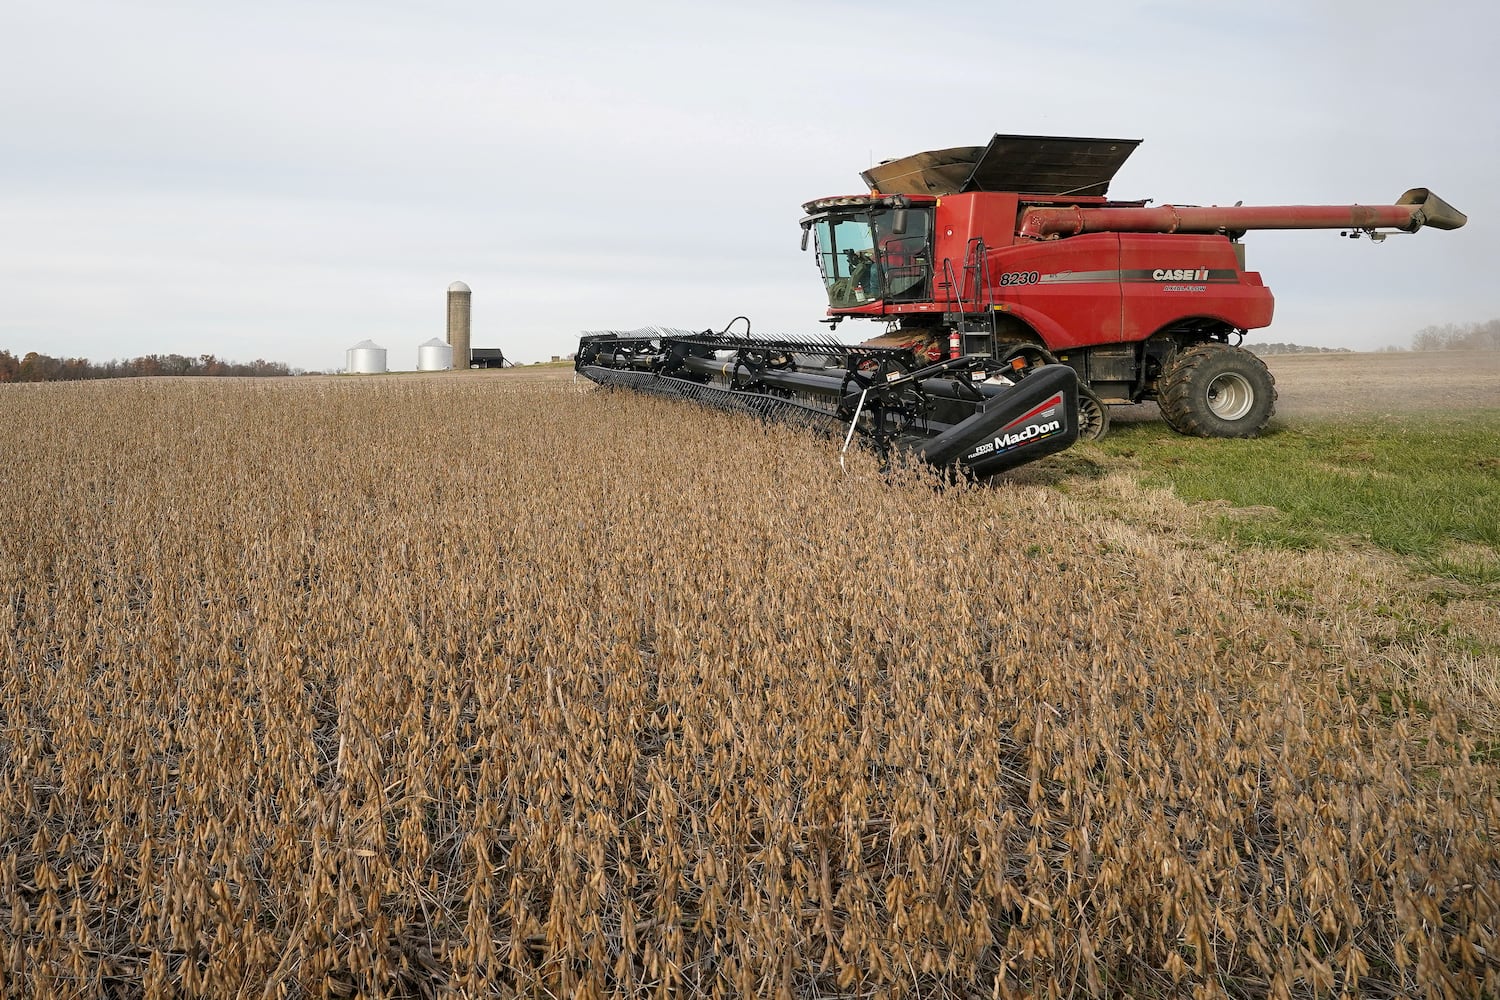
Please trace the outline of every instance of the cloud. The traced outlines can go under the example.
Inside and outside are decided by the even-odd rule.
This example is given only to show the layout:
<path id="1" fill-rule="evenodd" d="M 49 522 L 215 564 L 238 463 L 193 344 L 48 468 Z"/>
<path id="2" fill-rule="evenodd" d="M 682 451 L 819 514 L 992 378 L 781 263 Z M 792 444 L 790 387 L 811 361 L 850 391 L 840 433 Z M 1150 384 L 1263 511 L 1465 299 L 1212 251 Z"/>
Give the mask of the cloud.
<path id="1" fill-rule="evenodd" d="M 445 286 L 460 278 L 475 288 L 475 342 L 530 359 L 568 351 L 580 330 L 657 323 L 704 327 L 746 312 L 767 332 L 813 331 L 824 307 L 814 262 L 796 249 L 802 201 L 861 188 L 857 172 L 878 160 L 930 148 L 981 143 L 994 131 L 1145 137 L 1113 193 L 1183 203 L 1388 202 L 1409 185 L 1428 185 L 1471 215 L 1470 228 L 1352 247 L 1327 234 L 1251 234 L 1246 244 L 1280 301 L 1271 339 L 1324 336 L 1297 316 L 1360 315 L 1357 347 L 1407 341 L 1417 326 L 1500 316 L 1483 249 L 1494 244 L 1496 131 L 1472 119 L 1473 95 L 1495 92 L 1498 74 L 1481 49 L 1497 24 L 1489 11 L 1451 14 L 1441 31 L 1373 5 L 1262 3 L 1246 11 L 1184 3 L 1082 4 L 1066 21 L 1014 18 L 995 6 L 960 2 L 936 18 L 901 3 L 716 5 L 673 4 L 296 3 L 275 0 L 254 6 L 154 3 L 14 4 L 0 54 L 15 85 L 0 90 L 0 347 L 101 358 L 167 351 L 276 359 L 310 369 L 338 366 L 348 345 L 369 337 L 393 349 L 441 334 Z"/>

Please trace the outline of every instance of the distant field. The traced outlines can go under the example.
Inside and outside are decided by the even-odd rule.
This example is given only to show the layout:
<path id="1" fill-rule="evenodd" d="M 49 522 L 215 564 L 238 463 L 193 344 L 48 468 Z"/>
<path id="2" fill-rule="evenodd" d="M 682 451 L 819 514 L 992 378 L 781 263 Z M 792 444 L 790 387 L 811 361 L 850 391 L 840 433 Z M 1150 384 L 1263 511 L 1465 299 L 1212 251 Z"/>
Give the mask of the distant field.
<path id="1" fill-rule="evenodd" d="M 1350 417 L 1425 410 L 1500 409 L 1500 351 L 1436 351 L 1424 352 L 1276 355 L 1265 359 L 1277 381 L 1279 422 L 1310 417 Z M 504 370 L 443 373 L 438 378 L 496 378 L 527 382 L 560 382 L 573 380 L 572 366 L 552 363 Z M 1156 419 L 1154 404 L 1112 408 L 1116 420 Z M 411 374 L 411 378 L 429 378 L 435 376 Z"/>
<path id="2" fill-rule="evenodd" d="M 947 488 L 856 454 L 841 474 L 834 442 L 668 401 L 595 391 L 552 367 L 423 376 L 0 386 L 0 663 L 0 995 L 513 996 L 1500 996 L 1500 616 L 1491 583 L 1324 525 L 1329 544 L 1294 546 L 1233 531 L 1267 513 L 1236 501 L 1185 500 L 1170 476 L 1247 442 L 1186 442 L 1142 424 L 985 488 Z M 1293 358 L 1272 360 L 1285 401 L 1276 432 L 1251 447 L 1290 445 L 1344 414 L 1299 412 L 1299 398 L 1330 375 Z M 1388 374 L 1383 355 L 1334 373 L 1347 403 L 1385 397 L 1348 388 Z M 1435 378 L 1434 407 L 1470 377 L 1478 411 L 1494 388 L 1471 369 Z M 1484 559 L 1493 543 L 1445 530 L 1435 554 Z"/>
<path id="3" fill-rule="evenodd" d="M 1442 412 L 1463 409 L 1500 409 L 1500 351 L 1435 351 L 1431 352 L 1285 355 L 1266 358 L 1280 388 L 1279 412 L 1284 420 L 1313 416 L 1357 417 L 1387 413 L 1431 410 Z"/>
<path id="4" fill-rule="evenodd" d="M 1423 352 L 1275 355 L 1264 359 L 1276 380 L 1279 397 L 1272 429 L 1305 419 L 1378 417 L 1385 414 L 1476 409 L 1500 409 L 1500 351 L 1435 351 Z M 1115 407 L 1111 413 L 1120 422 L 1158 419 L 1154 403 L 1132 407 Z"/>

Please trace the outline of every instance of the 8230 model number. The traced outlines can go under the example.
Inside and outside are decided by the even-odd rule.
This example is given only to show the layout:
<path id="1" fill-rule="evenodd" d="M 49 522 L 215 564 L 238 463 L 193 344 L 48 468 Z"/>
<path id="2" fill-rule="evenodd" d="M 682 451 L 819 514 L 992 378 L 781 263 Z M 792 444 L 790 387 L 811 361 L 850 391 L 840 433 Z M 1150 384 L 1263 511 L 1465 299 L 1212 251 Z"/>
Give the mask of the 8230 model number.
<path id="1" fill-rule="evenodd" d="M 1039 271 L 1022 271 L 1020 272 L 1008 272 L 1000 274 L 1000 286 L 1006 286 L 1025 285 L 1039 282 Z"/>

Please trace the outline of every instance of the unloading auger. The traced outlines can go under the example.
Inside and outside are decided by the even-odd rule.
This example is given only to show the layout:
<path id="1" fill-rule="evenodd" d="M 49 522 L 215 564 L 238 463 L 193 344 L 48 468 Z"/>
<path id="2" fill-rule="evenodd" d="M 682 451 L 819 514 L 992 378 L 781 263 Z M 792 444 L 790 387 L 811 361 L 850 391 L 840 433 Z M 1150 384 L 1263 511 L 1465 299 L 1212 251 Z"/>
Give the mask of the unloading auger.
<path id="1" fill-rule="evenodd" d="M 696 403 L 804 425 L 842 438 L 845 448 L 856 435 L 879 450 L 903 449 L 932 465 L 982 478 L 1066 449 L 1079 438 L 1078 381 L 1075 370 L 1064 364 L 1038 364 L 1029 353 L 1003 358 L 960 356 L 932 362 L 908 348 L 850 345 L 823 338 L 762 338 L 730 332 L 733 322 L 721 332 L 658 329 L 584 334 L 575 360 L 575 371 L 595 383 L 691 400 Z"/>

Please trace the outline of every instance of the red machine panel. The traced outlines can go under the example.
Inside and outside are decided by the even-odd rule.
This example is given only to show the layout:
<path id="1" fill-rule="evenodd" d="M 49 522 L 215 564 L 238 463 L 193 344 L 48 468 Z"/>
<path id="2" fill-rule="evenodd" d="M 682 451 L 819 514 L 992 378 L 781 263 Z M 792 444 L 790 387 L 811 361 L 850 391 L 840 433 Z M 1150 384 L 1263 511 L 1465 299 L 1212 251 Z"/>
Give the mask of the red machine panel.
<path id="1" fill-rule="evenodd" d="M 1111 232 L 1046 242 L 1022 242 L 990 254 L 986 276 L 989 298 L 995 310 L 1012 314 L 1037 331 L 1051 350 L 1121 340 L 1121 291 L 1120 236 Z"/>
<path id="2" fill-rule="evenodd" d="M 1231 327 L 1249 330 L 1270 325 L 1274 299 L 1257 272 L 1241 272 L 1233 244 L 1223 236 L 1187 234 L 1124 234 L 1119 236 L 1122 301 L 1122 328 L 1117 340 L 1138 341 L 1186 319 L 1213 319 Z"/>

